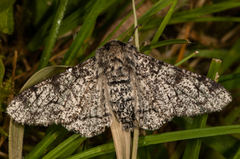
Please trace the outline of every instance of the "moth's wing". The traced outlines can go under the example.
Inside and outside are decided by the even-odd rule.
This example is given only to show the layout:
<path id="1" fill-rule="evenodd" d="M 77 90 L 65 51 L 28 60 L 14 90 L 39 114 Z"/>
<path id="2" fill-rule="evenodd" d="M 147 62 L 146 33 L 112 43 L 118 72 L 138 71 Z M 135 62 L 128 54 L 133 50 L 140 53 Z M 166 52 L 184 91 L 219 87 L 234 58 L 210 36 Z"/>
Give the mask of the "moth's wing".
<path id="1" fill-rule="evenodd" d="M 138 101 L 136 113 L 136 118 L 137 116 L 139 122 L 139 126 L 144 129 L 154 130 L 159 128 L 166 122 L 171 120 L 175 116 L 190 116 L 218 111 L 225 107 L 227 104 L 231 102 L 232 98 L 228 91 L 224 87 L 210 79 L 206 77 L 180 68 L 155 59 L 140 53 L 133 53 L 136 58 L 136 78 L 138 83 L 137 87 L 138 91 L 137 98 L 138 96 Z"/>
<path id="2" fill-rule="evenodd" d="M 10 103 L 7 109 L 7 113 L 17 122 L 23 124 L 38 125 L 42 125 L 46 126 L 54 123 L 57 124 L 61 124 L 68 129 L 89 137 L 103 132 L 105 126 L 109 126 L 110 120 L 109 113 L 105 110 L 104 105 L 100 105 L 101 93 L 100 89 L 97 85 L 98 79 L 97 74 L 97 70 L 94 66 L 96 59 L 94 57 L 57 75 L 47 79 L 25 90 L 14 98 Z"/>
<path id="3" fill-rule="evenodd" d="M 104 78 L 101 77 L 103 76 L 99 76 L 99 77 L 94 79 L 91 83 L 89 81 L 88 85 L 88 89 L 85 92 L 85 94 L 81 101 L 83 106 L 81 111 L 77 116 L 76 120 L 72 122 L 63 124 L 67 129 L 82 134 L 82 136 L 87 137 L 91 137 L 101 133 L 105 131 L 105 127 L 111 125 L 112 119 L 112 110 L 111 112 L 108 104 L 107 106 L 108 100 L 106 97 L 106 93 L 107 91 L 104 86 L 105 84 Z"/>

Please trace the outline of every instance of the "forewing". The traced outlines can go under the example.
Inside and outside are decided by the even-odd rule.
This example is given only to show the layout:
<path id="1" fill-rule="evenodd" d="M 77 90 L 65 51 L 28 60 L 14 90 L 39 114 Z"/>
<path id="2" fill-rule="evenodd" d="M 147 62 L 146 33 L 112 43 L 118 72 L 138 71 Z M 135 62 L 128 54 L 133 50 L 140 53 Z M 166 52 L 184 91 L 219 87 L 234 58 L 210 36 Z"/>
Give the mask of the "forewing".
<path id="1" fill-rule="evenodd" d="M 166 122 L 170 120 L 175 116 L 190 116 L 218 111 L 225 107 L 227 104 L 231 102 L 232 98 L 228 91 L 224 87 L 210 79 L 203 76 L 180 68 L 155 59 L 140 53 L 135 53 L 136 61 L 136 78 L 138 83 L 138 105 L 136 115 L 139 119 L 139 124 L 141 128 L 153 130 L 157 129 L 163 125 Z"/>
<path id="2" fill-rule="evenodd" d="M 101 76 L 97 79 L 94 79 L 93 82 L 89 83 L 88 89 L 87 90 L 82 101 L 84 104 L 80 113 L 79 113 L 77 119 L 72 122 L 63 124 L 67 129 L 82 134 L 82 136 L 87 137 L 91 137 L 101 133 L 105 131 L 105 127 L 107 126 L 109 127 L 111 123 L 112 119 L 112 115 L 108 105 L 107 104 L 106 93 L 107 89 L 106 91 L 104 87 L 105 83 L 104 80 Z"/>
<path id="3" fill-rule="evenodd" d="M 100 97 L 100 91 L 97 85 L 98 78 L 97 77 L 97 69 L 94 68 L 95 58 L 92 58 L 78 65 L 68 69 L 64 72 L 43 81 L 25 90 L 14 98 L 10 103 L 7 109 L 7 113 L 17 122 L 23 124 L 43 125 L 58 124 L 62 124 L 68 128 L 69 130 L 73 130 L 82 133 L 81 129 L 85 129 L 86 125 L 80 125 L 77 128 L 73 127 L 69 127 L 72 123 L 77 122 L 82 119 L 81 114 L 85 113 L 85 118 L 89 118 L 92 116 L 86 113 L 94 113 L 90 111 L 85 112 L 86 108 L 97 109 L 101 106 L 97 101 Z M 107 116 L 103 110 L 100 114 Z M 107 122 L 109 122 L 109 117 L 106 117 Z M 93 98 L 96 98 L 95 102 L 93 102 Z"/>

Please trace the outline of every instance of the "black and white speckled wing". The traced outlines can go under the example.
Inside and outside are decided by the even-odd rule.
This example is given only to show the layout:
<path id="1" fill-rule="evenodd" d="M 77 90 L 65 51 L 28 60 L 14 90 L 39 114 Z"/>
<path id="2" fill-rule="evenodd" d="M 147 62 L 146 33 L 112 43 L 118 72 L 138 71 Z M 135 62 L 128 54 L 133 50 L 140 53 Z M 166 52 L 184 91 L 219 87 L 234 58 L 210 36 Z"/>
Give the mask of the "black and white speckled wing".
<path id="1" fill-rule="evenodd" d="M 175 116 L 190 116 L 207 113 L 218 111 L 222 110 L 227 104 L 231 102 L 232 98 L 228 91 L 224 87 L 210 79 L 206 77 L 174 66 L 145 55 L 140 53 L 134 53 L 136 60 L 136 74 L 138 94 L 138 100 L 136 116 L 139 122 L 139 126 L 144 129 L 153 130 L 157 129 L 162 126 L 165 122 L 169 121 Z"/>
<path id="2" fill-rule="evenodd" d="M 152 130 L 158 129 L 166 122 L 171 120 L 175 116 L 190 116 L 219 111 L 231 102 L 232 98 L 228 91 L 223 87 L 217 83 L 205 77 L 171 65 L 137 52 L 134 46 L 117 40 L 113 40 L 96 50 L 96 56 L 81 64 L 71 68 L 60 74 L 46 80 L 22 92 L 12 100 L 7 109 L 8 113 L 17 123 L 37 125 L 61 124 L 69 130 L 75 131 L 86 137 L 91 137 L 101 133 L 105 130 L 105 126 L 110 126 L 113 114 L 122 126 L 123 130 L 133 130 L 138 121 L 141 128 Z"/>
<path id="3" fill-rule="evenodd" d="M 69 130 L 72 130 L 86 137 L 90 137 L 103 132 L 106 126 L 110 126 L 110 115 L 108 109 L 104 104 L 105 100 L 99 82 L 100 80 L 97 75 L 97 69 L 94 68 L 96 59 L 94 57 L 57 75 L 43 81 L 23 91 L 12 100 L 7 109 L 7 112 L 17 123 L 35 125 L 42 125 L 46 126 L 54 123 L 57 124 L 61 124 Z"/>

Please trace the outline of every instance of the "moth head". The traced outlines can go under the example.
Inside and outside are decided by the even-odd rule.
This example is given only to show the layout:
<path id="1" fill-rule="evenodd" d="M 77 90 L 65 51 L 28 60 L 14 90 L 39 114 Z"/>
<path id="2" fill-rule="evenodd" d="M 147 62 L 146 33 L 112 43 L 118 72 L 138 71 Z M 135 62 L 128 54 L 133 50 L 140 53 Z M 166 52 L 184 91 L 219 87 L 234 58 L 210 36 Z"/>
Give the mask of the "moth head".
<path id="1" fill-rule="evenodd" d="M 95 56 L 98 61 L 98 67 L 106 67 L 112 64 L 120 63 L 126 66 L 131 65 L 129 66 L 134 66 L 134 53 L 136 53 L 136 49 L 133 45 L 126 43 L 124 43 L 118 40 L 113 40 L 107 43 L 103 46 L 96 50 L 95 55 Z"/>

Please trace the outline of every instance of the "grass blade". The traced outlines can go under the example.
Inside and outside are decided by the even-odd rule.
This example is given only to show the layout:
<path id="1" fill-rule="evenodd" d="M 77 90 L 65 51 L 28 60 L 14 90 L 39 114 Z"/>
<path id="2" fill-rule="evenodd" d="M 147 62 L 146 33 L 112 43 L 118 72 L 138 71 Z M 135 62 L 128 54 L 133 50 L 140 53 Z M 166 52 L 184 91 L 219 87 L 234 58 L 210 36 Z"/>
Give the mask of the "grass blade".
<path id="1" fill-rule="evenodd" d="M 49 59 L 50 59 L 53 48 L 55 44 L 58 33 L 64 14 L 67 4 L 68 0 L 61 0 L 56 14 L 54 19 L 53 23 L 48 40 L 46 44 L 40 60 L 40 62 L 37 70 L 39 70 L 47 66 L 48 64 Z"/>
<path id="2" fill-rule="evenodd" d="M 173 44 L 189 44 L 190 42 L 188 40 L 184 39 L 171 39 L 172 40 L 157 41 L 159 42 L 152 43 L 148 45 L 147 45 L 140 50 L 140 52 L 143 52 L 154 49 L 155 48 L 168 45 Z"/>
<path id="3" fill-rule="evenodd" d="M 65 55 L 63 60 L 61 63 L 61 64 L 70 65 L 72 61 L 73 61 L 81 47 L 89 32 L 94 25 L 94 24 L 106 1 L 107 0 L 97 0 L 93 7 L 91 11 L 85 20 L 78 34 L 72 43 L 69 49 Z"/>
<path id="4" fill-rule="evenodd" d="M 220 135 L 231 134 L 240 133 L 240 125 L 233 125 L 229 126 L 220 126 L 216 127 L 202 128 L 187 130 L 172 132 L 165 133 L 153 135 L 149 135 L 144 137 L 140 137 L 139 140 L 139 147 L 141 147 L 151 145 L 168 142 L 175 141 L 191 139 L 207 137 L 215 136 Z M 73 159 L 90 158 L 108 153 L 114 152 L 114 145 L 113 143 L 109 143 L 103 145 L 92 148 L 80 153 L 78 153 L 72 156 L 67 158 L 68 159 Z"/>
<path id="5" fill-rule="evenodd" d="M 132 15 L 133 11 L 131 11 L 117 26 L 108 36 L 99 46 L 100 47 L 104 45 L 105 43 L 109 41 L 109 40 L 117 31 L 128 18 Z M 88 57 L 83 60 L 84 61 L 94 56 L 95 52 L 95 51 L 91 53 Z M 141 4 L 146 0 L 143 0 L 135 7 L 138 8 L 142 5 Z M 121 39 L 119 38 L 121 37 L 117 38 L 117 39 Z"/>
<path id="6" fill-rule="evenodd" d="M 219 84 L 220 82 L 222 86 L 223 85 L 227 90 L 235 90 L 240 88 L 240 82 L 239 84 L 240 77 L 240 73 L 233 73 L 235 74 L 224 75 L 226 76 L 221 76 L 219 79 Z"/>
<path id="7" fill-rule="evenodd" d="M 82 137 L 78 134 L 74 134 L 71 136 L 63 142 L 56 147 L 46 155 L 42 158 L 45 159 L 51 159 L 60 157 L 63 158 L 68 156 L 74 152 L 80 145 L 82 142 L 86 140 L 87 139 Z"/>
<path id="8" fill-rule="evenodd" d="M 157 42 L 163 31 L 168 23 L 174 12 L 174 10 L 178 1 L 179 0 L 174 0 L 172 5 L 167 14 L 164 18 L 164 19 L 161 24 L 153 38 L 154 39 L 150 42 L 153 43 Z M 144 54 L 148 55 L 149 55 L 149 54 L 151 50 L 148 51 Z"/>
<path id="9" fill-rule="evenodd" d="M 47 147 L 62 133 L 65 131 L 66 132 L 68 131 L 65 128 L 61 127 L 61 131 L 59 131 L 59 129 L 57 125 L 54 125 L 54 128 L 45 136 L 43 140 L 40 141 L 28 155 L 23 158 L 28 159 L 34 159 L 41 158 L 42 154 L 43 156 L 44 151 L 46 151 Z"/>

